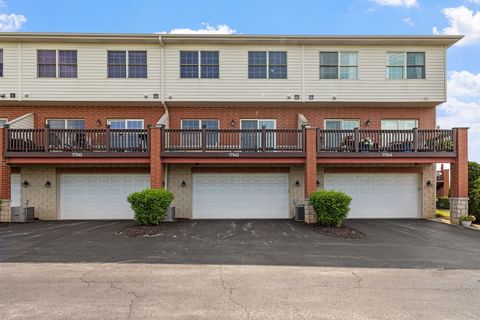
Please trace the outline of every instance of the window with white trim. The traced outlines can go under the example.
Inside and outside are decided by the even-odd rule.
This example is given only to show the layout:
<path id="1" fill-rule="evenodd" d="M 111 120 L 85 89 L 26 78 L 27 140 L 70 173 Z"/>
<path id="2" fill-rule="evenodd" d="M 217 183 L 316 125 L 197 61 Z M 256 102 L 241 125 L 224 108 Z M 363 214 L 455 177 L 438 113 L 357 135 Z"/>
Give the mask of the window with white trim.
<path id="1" fill-rule="evenodd" d="M 0 128 L 2 128 L 8 121 L 6 118 L 0 118 Z"/>
<path id="2" fill-rule="evenodd" d="M 385 120 L 381 120 L 381 129 L 384 130 L 410 130 L 414 128 L 418 128 L 418 120 L 416 119 L 387 119 Z"/>
<path id="3" fill-rule="evenodd" d="M 147 51 L 136 51 L 114 50 L 108 50 L 107 53 L 107 78 L 147 78 Z"/>
<path id="4" fill-rule="evenodd" d="M 40 78 L 57 78 L 57 76 L 60 78 L 77 78 L 77 50 L 37 50 L 37 76 Z"/>
<path id="5" fill-rule="evenodd" d="M 342 79 L 353 80 L 358 79 L 358 52 L 320 52 L 320 64 L 319 79 Z"/>
<path id="6" fill-rule="evenodd" d="M 287 79 L 288 71 L 287 51 L 248 51 L 248 79 Z"/>
<path id="7" fill-rule="evenodd" d="M 387 52 L 386 69 L 386 75 L 387 79 L 399 80 L 404 79 L 425 79 L 425 52 Z"/>
<path id="8" fill-rule="evenodd" d="M 219 51 L 180 51 L 180 78 L 191 78 L 214 79 L 219 78 Z"/>
<path id="9" fill-rule="evenodd" d="M 111 129 L 143 129 L 144 127 L 144 120 L 142 119 L 108 119 L 107 122 Z"/>
<path id="10" fill-rule="evenodd" d="M 182 142 L 183 146 L 190 146 L 193 148 L 197 148 L 201 146 L 201 131 L 198 130 L 204 128 L 208 130 L 205 134 L 206 145 L 210 146 L 214 146 L 218 144 L 219 138 L 218 132 L 209 132 L 208 129 L 219 129 L 219 120 L 213 119 L 181 119 L 181 128 L 188 131 L 182 133 Z M 190 133 L 188 130 L 191 130 Z"/>
<path id="11" fill-rule="evenodd" d="M 352 130 L 360 127 L 360 121 L 355 119 L 346 120 L 342 119 L 326 119 L 325 122 L 325 129 L 328 130 Z"/>
<path id="12" fill-rule="evenodd" d="M 53 129 L 84 129 L 85 127 L 85 123 L 84 119 L 47 119 L 46 122 L 52 130 Z"/>

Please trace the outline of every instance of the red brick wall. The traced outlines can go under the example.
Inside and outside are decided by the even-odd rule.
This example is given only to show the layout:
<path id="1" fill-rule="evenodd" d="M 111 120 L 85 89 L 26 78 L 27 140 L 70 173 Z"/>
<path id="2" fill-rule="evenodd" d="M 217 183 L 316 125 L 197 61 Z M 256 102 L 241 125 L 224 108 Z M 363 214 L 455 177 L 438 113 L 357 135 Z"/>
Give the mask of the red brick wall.
<path id="1" fill-rule="evenodd" d="M 457 155 L 456 162 L 451 164 L 451 179 L 450 183 L 451 193 L 451 197 L 457 197 L 464 198 L 468 197 L 468 128 L 458 128 L 456 137 L 457 137 L 456 145 L 457 149 Z"/>
<path id="2" fill-rule="evenodd" d="M 306 141 L 305 150 L 306 155 L 305 164 L 304 180 L 305 186 L 305 197 L 307 198 L 316 191 L 317 171 L 317 150 L 316 131 L 315 127 L 306 129 L 305 140 Z"/>
<path id="3" fill-rule="evenodd" d="M 5 162 L 5 158 L 3 158 L 4 146 L 4 130 L 6 129 L 0 128 L 0 199 L 7 200 L 5 199 L 10 199 L 11 195 L 10 194 L 11 191 L 10 186 L 11 181 L 10 174 L 11 173 L 10 168 Z"/>
<path id="4" fill-rule="evenodd" d="M 84 119 L 86 128 L 97 128 L 96 122 L 99 118 L 101 122 L 101 128 L 105 128 L 107 119 L 119 118 L 144 119 L 146 128 L 149 125 L 155 125 L 164 112 L 163 107 L 155 106 L 146 106 L 142 107 L 136 106 L 117 106 L 114 105 L 110 106 L 22 106 L 0 106 L 0 118 L 6 118 L 10 121 L 20 116 L 33 112 L 35 116 L 35 128 L 44 128 L 47 118 L 69 118 L 73 119 L 77 118 Z"/>
<path id="5" fill-rule="evenodd" d="M 170 128 L 180 128 L 181 123 L 181 119 L 216 119 L 220 120 L 220 128 L 239 128 L 240 124 L 240 119 L 277 119 L 277 128 L 297 128 L 297 114 L 302 113 L 309 121 L 312 127 L 323 128 L 325 119 L 359 119 L 361 128 L 380 129 L 381 119 L 419 119 L 419 128 L 430 129 L 435 128 L 435 107 L 429 107 L 414 108 L 410 107 L 304 107 L 237 107 L 233 108 L 215 107 L 169 107 L 170 118 Z M 364 126 L 367 120 L 371 121 L 370 127 Z M 231 120 L 235 121 L 235 126 L 231 127 Z"/>
<path id="6" fill-rule="evenodd" d="M 367 120 L 371 121 L 370 129 L 379 129 L 381 119 L 419 119 L 419 128 L 435 128 L 435 107 L 387 107 L 383 107 L 315 107 L 311 106 L 303 107 L 270 107 L 170 107 L 170 128 L 180 128 L 181 119 L 219 119 L 221 128 L 240 128 L 240 119 L 277 119 L 277 128 L 297 128 L 297 113 L 303 113 L 309 121 L 312 127 L 323 128 L 324 119 L 359 119 L 361 128 L 368 128 L 364 125 Z M 35 116 L 35 127 L 40 128 L 44 127 L 47 118 L 85 118 L 87 128 L 96 128 L 97 118 L 101 121 L 101 128 L 105 127 L 108 118 L 137 118 L 145 120 L 145 126 L 155 125 L 164 112 L 163 106 L 112 106 L 70 106 L 66 107 L 58 106 L 0 106 L 0 118 L 11 120 L 25 114 L 33 112 Z M 230 125 L 232 119 L 236 122 L 234 127 Z"/>

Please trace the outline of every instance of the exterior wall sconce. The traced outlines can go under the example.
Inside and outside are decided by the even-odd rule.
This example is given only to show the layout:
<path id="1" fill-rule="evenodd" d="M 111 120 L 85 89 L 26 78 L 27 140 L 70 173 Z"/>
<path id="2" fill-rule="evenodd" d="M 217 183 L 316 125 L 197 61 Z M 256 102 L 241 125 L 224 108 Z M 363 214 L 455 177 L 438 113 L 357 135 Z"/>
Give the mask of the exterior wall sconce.
<path id="1" fill-rule="evenodd" d="M 320 187 L 320 182 L 318 179 L 316 182 L 316 186 L 319 187 Z"/>
<path id="2" fill-rule="evenodd" d="M 295 183 L 295 187 L 300 187 L 300 182 L 297 180 Z"/>
<path id="3" fill-rule="evenodd" d="M 181 187 L 184 188 L 186 187 L 186 183 L 184 179 L 181 184 Z"/>
<path id="4" fill-rule="evenodd" d="M 235 121 L 233 118 L 230 123 L 231 128 L 232 127 L 235 127 Z"/>
<path id="5" fill-rule="evenodd" d="M 102 123 L 100 119 L 97 119 L 96 122 L 96 126 L 99 127 L 100 127 Z"/>
<path id="6" fill-rule="evenodd" d="M 365 123 L 365 124 L 368 128 L 371 124 L 371 122 L 369 118 Z"/>
<path id="7" fill-rule="evenodd" d="M 428 186 L 426 187 L 431 187 L 432 185 L 432 181 L 431 180 L 427 180 L 426 185 Z"/>
<path id="8" fill-rule="evenodd" d="M 51 182 L 50 181 L 46 181 L 45 186 L 45 188 L 50 188 L 51 186 Z"/>
<path id="9" fill-rule="evenodd" d="M 25 181 L 22 182 L 22 187 L 25 188 L 29 186 L 29 182 L 25 180 Z"/>

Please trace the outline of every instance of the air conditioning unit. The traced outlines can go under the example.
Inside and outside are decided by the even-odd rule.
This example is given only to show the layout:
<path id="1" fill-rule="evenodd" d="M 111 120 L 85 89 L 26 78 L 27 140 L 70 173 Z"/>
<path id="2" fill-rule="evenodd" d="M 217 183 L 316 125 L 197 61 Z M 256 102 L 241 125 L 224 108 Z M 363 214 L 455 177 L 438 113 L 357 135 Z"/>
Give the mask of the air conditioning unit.
<path id="1" fill-rule="evenodd" d="M 175 221 L 175 207 L 173 206 L 169 206 L 169 208 L 167 210 L 164 221 L 167 222 L 171 222 Z"/>
<path id="2" fill-rule="evenodd" d="M 21 223 L 32 222 L 34 221 L 34 207 L 25 207 L 19 206 L 17 207 L 12 207 L 11 210 L 11 222 Z"/>
<path id="3" fill-rule="evenodd" d="M 303 204 L 296 204 L 295 207 L 295 220 L 298 221 L 304 221 L 305 219 L 305 205 Z"/>

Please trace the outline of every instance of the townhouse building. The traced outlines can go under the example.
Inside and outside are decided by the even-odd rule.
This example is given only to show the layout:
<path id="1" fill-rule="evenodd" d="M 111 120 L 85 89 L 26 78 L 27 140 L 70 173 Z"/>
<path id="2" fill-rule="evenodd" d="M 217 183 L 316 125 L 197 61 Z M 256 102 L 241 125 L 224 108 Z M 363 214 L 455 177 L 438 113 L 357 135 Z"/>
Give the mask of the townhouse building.
<path id="1" fill-rule="evenodd" d="M 167 188 L 173 192 L 177 217 L 196 219 L 237 219 L 292 218 L 297 205 L 306 205 L 306 218 L 310 223 L 314 218 L 308 204 L 308 196 L 317 189 L 343 190 L 353 197 L 351 218 L 429 218 L 435 215 L 436 163 L 451 163 L 452 220 L 467 211 L 467 128 L 436 128 L 436 107 L 446 101 L 446 75 L 447 49 L 459 40 L 461 36 L 272 36 L 250 35 L 94 34 L 0 33 L 0 134 L 2 219 L 9 221 L 12 206 L 34 206 L 36 217 L 43 220 L 70 219 L 131 219 L 133 214 L 126 200 L 128 193 L 146 188 Z"/>

